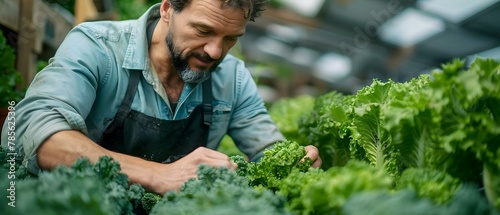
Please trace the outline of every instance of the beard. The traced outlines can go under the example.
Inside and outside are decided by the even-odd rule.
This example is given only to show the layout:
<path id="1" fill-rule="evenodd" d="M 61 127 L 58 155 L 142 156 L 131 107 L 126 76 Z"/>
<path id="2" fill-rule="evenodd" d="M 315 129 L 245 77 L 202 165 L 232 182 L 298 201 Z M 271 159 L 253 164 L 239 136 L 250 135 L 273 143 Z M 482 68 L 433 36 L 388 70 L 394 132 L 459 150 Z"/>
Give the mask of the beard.
<path id="1" fill-rule="evenodd" d="M 171 28 L 167 34 L 166 41 L 167 47 L 171 54 L 172 59 L 172 63 L 174 67 L 178 72 L 182 80 L 186 83 L 200 83 L 206 80 L 210 77 L 210 73 L 216 69 L 220 62 L 221 61 L 217 62 L 216 59 L 212 59 L 207 53 L 202 54 L 194 52 L 189 52 L 184 58 L 176 46 L 174 41 L 173 32 Z M 213 66 L 208 69 L 203 69 L 199 71 L 192 70 L 189 65 L 188 60 L 190 57 L 194 57 L 206 62 L 215 62 Z"/>

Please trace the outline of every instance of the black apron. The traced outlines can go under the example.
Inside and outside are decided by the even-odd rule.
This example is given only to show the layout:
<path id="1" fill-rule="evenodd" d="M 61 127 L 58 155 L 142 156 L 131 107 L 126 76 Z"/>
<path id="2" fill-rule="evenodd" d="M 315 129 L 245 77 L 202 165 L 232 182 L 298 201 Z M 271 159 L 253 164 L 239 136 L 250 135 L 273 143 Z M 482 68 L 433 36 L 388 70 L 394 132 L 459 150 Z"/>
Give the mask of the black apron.
<path id="1" fill-rule="evenodd" d="M 176 120 L 165 120 L 152 117 L 131 109 L 131 105 L 139 82 L 142 76 L 141 71 L 135 70 L 131 70 L 127 90 L 123 101 L 112 123 L 106 130 L 100 143 L 103 147 L 113 151 L 138 157 L 148 160 L 165 163 L 171 163 L 190 153 L 198 147 L 207 145 L 209 128 L 211 124 L 212 109 L 211 100 L 212 102 L 211 77 L 203 83 L 203 104 L 197 105 L 188 118 Z"/>
<path id="2" fill-rule="evenodd" d="M 131 109 L 131 105 L 137 89 L 138 84 L 142 76 L 142 71 L 138 70 L 130 70 L 130 76 L 126 93 L 121 105 L 112 123 L 106 130 L 100 143 L 104 147 L 110 150 L 158 162 L 169 163 L 176 161 L 201 146 L 206 146 L 208 141 L 208 134 L 212 119 L 212 100 L 211 77 L 207 80 L 203 82 L 203 103 L 195 107 L 195 108 L 187 118 L 178 120 L 164 120 L 149 116 L 137 111 Z M 155 27 L 160 20 L 157 19 L 148 24 L 146 32 L 148 41 L 148 46 L 150 46 L 153 33 Z"/>

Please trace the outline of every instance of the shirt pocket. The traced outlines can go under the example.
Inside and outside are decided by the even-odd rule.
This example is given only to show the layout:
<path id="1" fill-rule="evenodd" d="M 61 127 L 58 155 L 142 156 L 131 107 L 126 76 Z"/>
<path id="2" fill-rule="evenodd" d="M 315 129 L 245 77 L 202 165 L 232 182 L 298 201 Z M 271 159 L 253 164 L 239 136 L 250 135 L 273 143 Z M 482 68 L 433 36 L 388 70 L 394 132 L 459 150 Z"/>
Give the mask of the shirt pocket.
<path id="1" fill-rule="evenodd" d="M 213 107 L 213 120 L 216 122 L 228 122 L 232 111 L 232 107 L 230 104 L 223 102 L 217 102 Z"/>
<path id="2" fill-rule="evenodd" d="M 220 101 L 214 101 L 212 102 L 213 106 L 212 108 L 213 110 L 212 114 L 213 112 L 212 118 L 214 122 L 227 122 L 229 121 L 232 110 L 232 105 L 226 102 Z M 191 114 L 194 109 L 197 105 L 201 105 L 198 103 L 191 103 L 187 105 L 187 110 L 188 114 Z"/>

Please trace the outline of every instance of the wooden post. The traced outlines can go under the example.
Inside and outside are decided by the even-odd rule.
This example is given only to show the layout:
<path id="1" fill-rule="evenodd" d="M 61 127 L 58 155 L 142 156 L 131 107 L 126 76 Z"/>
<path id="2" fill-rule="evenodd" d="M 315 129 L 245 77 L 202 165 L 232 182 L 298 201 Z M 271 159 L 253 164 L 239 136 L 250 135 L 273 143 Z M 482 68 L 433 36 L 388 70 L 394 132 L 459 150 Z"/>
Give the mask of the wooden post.
<path id="1" fill-rule="evenodd" d="M 16 68 L 22 75 L 24 82 L 20 88 L 24 88 L 29 85 L 38 71 L 37 65 L 38 57 L 42 52 L 47 51 L 43 48 L 56 49 L 64 39 L 66 35 L 74 25 L 61 14 L 42 1 L 38 0 L 16 0 L 19 7 L 19 12 L 15 14 L 17 15 L 17 25 L 12 30 L 17 31 L 17 49 Z"/>
<path id="2" fill-rule="evenodd" d="M 74 25 L 77 25 L 83 22 L 88 20 L 92 20 L 97 18 L 99 14 L 95 5 L 93 1 L 85 0 L 76 0 L 75 3 L 75 21 Z"/>
<path id="3" fill-rule="evenodd" d="M 17 70 L 22 74 L 24 81 L 23 87 L 28 86 L 35 74 L 35 67 L 37 59 L 37 55 L 33 51 L 35 48 L 36 42 L 38 35 L 36 26 L 33 20 L 34 0 L 20 0 L 20 8 L 18 34 L 18 43 L 17 66 Z"/>
<path id="4" fill-rule="evenodd" d="M 0 0 L 1 4 L 0 11 L 0 24 L 4 26 L 13 31 L 17 32 L 18 26 L 19 28 L 18 22 L 18 18 L 20 11 L 19 12 L 19 7 L 20 5 L 19 0 L 14 0 L 4 1 Z M 18 38 L 8 38 L 16 40 Z"/>

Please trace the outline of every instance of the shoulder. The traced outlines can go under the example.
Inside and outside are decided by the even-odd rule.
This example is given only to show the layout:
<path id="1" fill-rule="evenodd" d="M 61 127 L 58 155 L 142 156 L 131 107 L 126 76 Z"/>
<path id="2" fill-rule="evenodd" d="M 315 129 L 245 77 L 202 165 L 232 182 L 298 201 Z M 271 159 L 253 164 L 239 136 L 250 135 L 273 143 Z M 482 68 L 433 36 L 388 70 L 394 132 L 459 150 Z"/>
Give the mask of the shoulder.
<path id="1" fill-rule="evenodd" d="M 235 84 L 239 84 L 237 82 L 240 82 L 251 77 L 251 75 L 246 66 L 244 61 L 232 55 L 228 54 L 224 59 L 219 65 L 216 72 L 215 70 L 212 75 L 213 79 L 219 80 L 227 84 L 232 82 L 236 82 Z"/>
<path id="2" fill-rule="evenodd" d="M 251 74 L 247 68 L 244 61 L 240 59 L 228 54 L 218 67 L 218 70 L 212 73 L 212 86 L 214 97 L 221 96 L 220 100 L 221 99 L 226 100 L 233 100 L 233 101 L 242 96 L 242 94 L 252 94 L 256 92 L 255 82 Z"/>
<path id="3" fill-rule="evenodd" d="M 212 80 L 214 87 L 225 88 L 227 91 L 231 88 L 238 88 L 243 84 L 251 79 L 251 75 L 246 66 L 244 61 L 232 55 L 228 54 L 224 59 L 219 65 L 216 71 L 212 72 Z"/>
<path id="4" fill-rule="evenodd" d="M 230 54 L 227 54 L 226 56 L 219 66 L 222 69 L 234 68 L 235 69 L 241 67 L 245 68 L 245 64 L 244 61 Z"/>
<path id="5" fill-rule="evenodd" d="M 102 39 L 110 41 L 118 41 L 123 36 L 131 33 L 135 25 L 136 21 L 134 20 L 128 20 L 124 21 L 103 21 L 85 22 L 80 24 L 76 26 L 72 29 L 71 33 L 82 33 L 86 35 L 95 39 Z"/>

